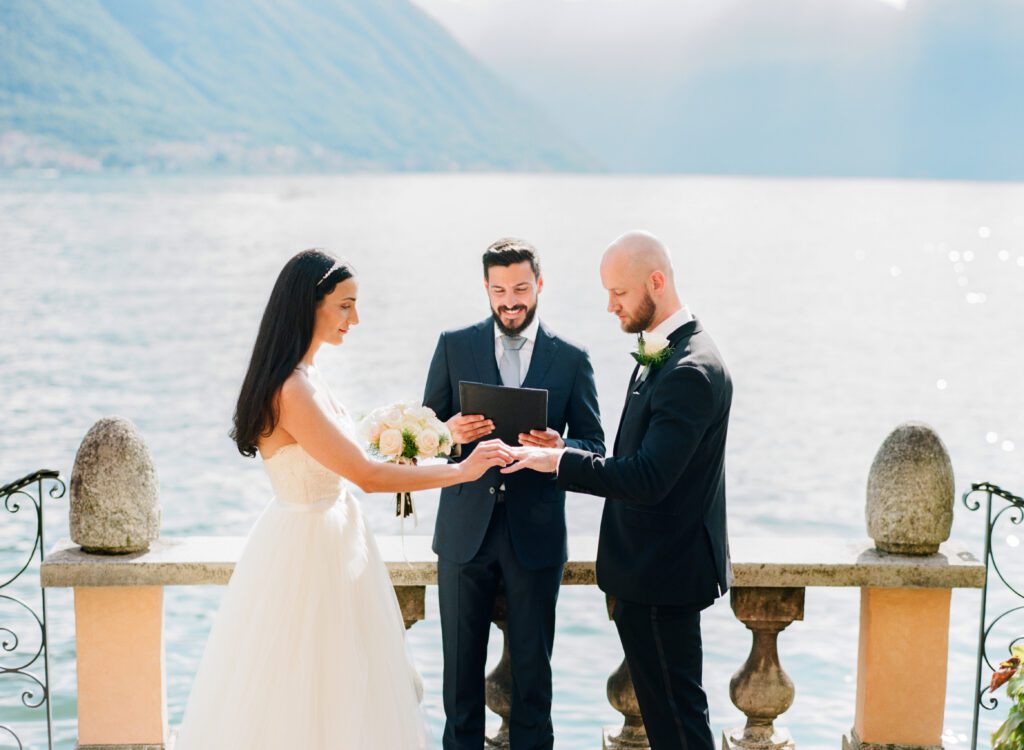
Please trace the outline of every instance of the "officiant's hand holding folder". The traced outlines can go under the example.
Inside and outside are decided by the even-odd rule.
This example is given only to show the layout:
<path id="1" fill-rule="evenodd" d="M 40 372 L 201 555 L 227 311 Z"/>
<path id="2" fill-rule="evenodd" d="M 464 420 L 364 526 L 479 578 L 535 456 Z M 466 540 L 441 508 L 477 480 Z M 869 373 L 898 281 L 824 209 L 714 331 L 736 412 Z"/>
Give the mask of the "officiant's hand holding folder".
<path id="1" fill-rule="evenodd" d="M 548 391 L 543 389 L 506 387 L 466 381 L 459 381 L 459 390 L 462 414 L 482 415 L 494 423 L 494 431 L 488 435 L 488 439 L 499 439 L 511 446 L 519 445 L 519 435 L 534 430 L 545 431 L 547 426 Z"/>

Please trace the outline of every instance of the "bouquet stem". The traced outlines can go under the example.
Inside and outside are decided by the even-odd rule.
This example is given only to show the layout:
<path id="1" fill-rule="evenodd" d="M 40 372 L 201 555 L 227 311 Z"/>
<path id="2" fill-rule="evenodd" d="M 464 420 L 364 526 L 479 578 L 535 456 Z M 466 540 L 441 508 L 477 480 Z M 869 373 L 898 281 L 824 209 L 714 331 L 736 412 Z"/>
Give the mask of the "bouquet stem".
<path id="1" fill-rule="evenodd" d="M 403 519 L 414 514 L 414 510 L 412 496 L 411 492 L 401 492 L 396 494 L 396 507 L 395 516 Z"/>

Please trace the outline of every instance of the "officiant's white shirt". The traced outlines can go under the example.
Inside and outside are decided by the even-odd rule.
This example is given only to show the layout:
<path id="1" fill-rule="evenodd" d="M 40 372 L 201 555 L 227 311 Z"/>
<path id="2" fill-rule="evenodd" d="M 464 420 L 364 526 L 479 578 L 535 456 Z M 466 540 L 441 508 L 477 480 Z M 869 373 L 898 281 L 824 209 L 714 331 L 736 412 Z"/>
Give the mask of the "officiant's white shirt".
<path id="1" fill-rule="evenodd" d="M 518 334 L 527 340 L 519 351 L 520 369 L 520 383 L 524 382 L 530 365 L 540 321 L 536 315 L 530 324 Z M 505 349 L 501 338 L 503 334 L 496 322 L 494 328 L 496 361 L 500 370 L 500 363 Z"/>

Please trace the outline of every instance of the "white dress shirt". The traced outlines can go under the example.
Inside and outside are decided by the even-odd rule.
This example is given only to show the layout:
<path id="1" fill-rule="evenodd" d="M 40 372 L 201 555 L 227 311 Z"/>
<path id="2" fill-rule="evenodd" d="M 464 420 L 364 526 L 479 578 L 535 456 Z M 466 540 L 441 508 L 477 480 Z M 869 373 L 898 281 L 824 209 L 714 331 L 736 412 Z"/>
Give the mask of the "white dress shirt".
<path id="1" fill-rule="evenodd" d="M 524 382 L 530 365 L 540 322 L 536 315 L 529 325 L 518 334 L 527 340 L 519 351 L 520 373 L 520 383 Z M 496 361 L 500 369 L 500 362 L 505 349 L 502 340 L 503 333 L 495 322 L 494 327 Z"/>
<path id="2" fill-rule="evenodd" d="M 671 315 L 654 328 L 650 333 L 660 335 L 666 338 L 673 332 L 680 327 L 693 320 L 693 316 L 687 306 L 683 305 L 681 309 Z"/>

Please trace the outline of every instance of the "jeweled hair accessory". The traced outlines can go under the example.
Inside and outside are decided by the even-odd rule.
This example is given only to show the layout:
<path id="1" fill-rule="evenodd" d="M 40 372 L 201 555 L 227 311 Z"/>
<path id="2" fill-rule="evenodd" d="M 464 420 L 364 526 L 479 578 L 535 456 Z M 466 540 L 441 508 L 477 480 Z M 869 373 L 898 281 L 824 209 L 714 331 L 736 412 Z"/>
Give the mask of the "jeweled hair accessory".
<path id="1" fill-rule="evenodd" d="M 330 268 L 321 278 L 317 283 L 317 287 L 324 283 L 327 278 L 336 271 L 344 267 L 346 265 L 340 261 L 335 261 L 333 265 Z"/>

